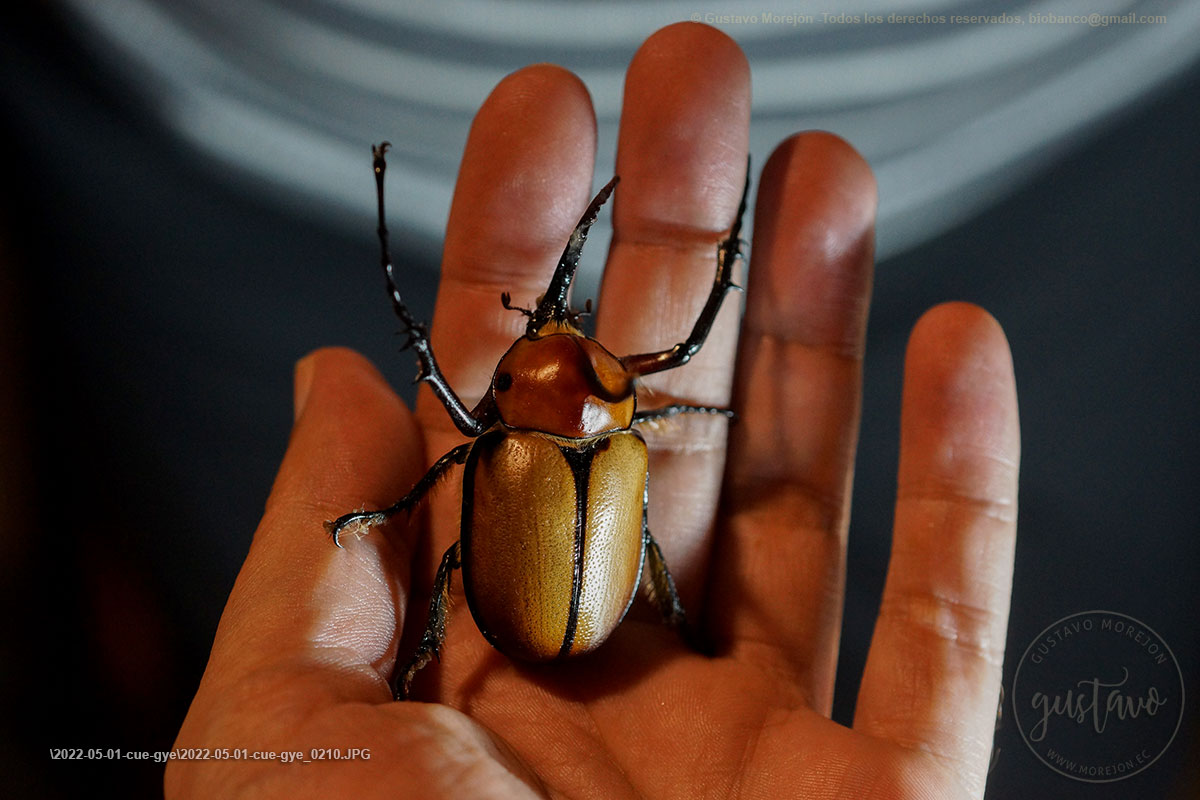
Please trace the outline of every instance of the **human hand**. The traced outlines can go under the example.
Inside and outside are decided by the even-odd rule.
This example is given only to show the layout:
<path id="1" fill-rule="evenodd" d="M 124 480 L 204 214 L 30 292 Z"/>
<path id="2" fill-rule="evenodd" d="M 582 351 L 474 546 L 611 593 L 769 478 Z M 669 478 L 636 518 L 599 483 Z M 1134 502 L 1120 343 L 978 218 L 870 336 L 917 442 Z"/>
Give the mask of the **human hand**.
<path id="1" fill-rule="evenodd" d="M 296 368 L 297 419 L 287 454 L 216 635 L 211 660 L 175 746 L 304 753 L 316 748 L 369 748 L 370 758 L 282 764 L 275 760 L 172 761 L 166 775 L 167 797 L 285 796 L 290 797 L 981 797 L 990 753 L 1011 585 L 1019 437 L 1011 362 L 1002 331 L 984 311 L 961 303 L 934 308 L 915 326 L 907 354 L 895 535 L 886 589 L 851 729 L 830 721 L 871 267 L 875 189 L 869 168 L 849 146 L 827 134 L 803 134 L 782 143 L 765 165 L 757 194 L 752 263 L 739 342 L 735 296 L 726 303 L 703 350 L 686 367 L 646 378 L 650 403 L 732 404 L 739 418 L 681 417 L 651 430 L 651 529 L 661 543 L 684 600 L 716 653 L 693 653 L 640 602 L 599 651 L 577 660 L 534 666 L 510 662 L 483 641 L 457 591 L 442 660 L 417 676 L 414 702 L 392 702 L 388 684 L 402 631 L 423 628 L 425 595 L 438 557 L 458 536 L 458 492 L 454 477 L 435 490 L 424 511 L 334 549 L 321 524 L 356 506 L 383 507 L 412 487 L 430 461 L 463 440 L 426 389 L 412 415 L 363 359 L 343 350 L 320 350 Z M 728 227 L 742 187 L 749 125 L 749 70 L 737 46 L 713 29 L 682 23 L 651 36 L 629 67 L 619 146 L 614 232 L 598 309 L 596 338 L 618 355 L 662 349 L 686 334 L 712 282 L 715 244 Z M 500 291 L 531 300 L 539 294 L 590 193 L 596 128 L 587 91 L 570 73 L 544 65 L 520 70 L 499 85 L 475 118 L 448 227 L 432 346 L 452 386 L 466 399 L 483 394 L 499 356 L 523 330 L 524 318 L 499 306 Z"/>

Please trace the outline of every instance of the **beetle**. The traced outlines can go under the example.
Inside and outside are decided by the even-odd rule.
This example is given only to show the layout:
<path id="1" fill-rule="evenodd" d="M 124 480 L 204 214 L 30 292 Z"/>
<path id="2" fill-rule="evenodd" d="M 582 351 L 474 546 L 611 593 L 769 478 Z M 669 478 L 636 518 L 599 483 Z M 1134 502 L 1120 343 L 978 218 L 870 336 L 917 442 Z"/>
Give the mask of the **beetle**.
<path id="1" fill-rule="evenodd" d="M 639 377 L 682 366 L 702 347 L 726 295 L 737 287 L 731 273 L 742 256 L 740 234 L 749 186 L 749 172 L 730 234 L 717 243 L 716 274 L 709 296 L 687 340 L 663 351 L 617 357 L 580 329 L 580 313 L 568 305 L 569 292 L 589 230 L 619 180 L 615 176 L 590 203 L 570 237 L 545 292 L 533 310 L 514 306 L 508 293 L 500 295 L 503 306 L 527 316 L 526 331 L 500 359 L 485 396 L 471 409 L 451 389 L 433 357 L 426 325 L 415 320 L 401 298 L 390 253 L 383 192 L 388 142 L 373 147 L 381 260 L 391 302 L 419 364 L 417 380 L 427 382 L 460 432 L 471 439 L 441 456 L 407 494 L 386 509 L 350 512 L 324 525 L 337 546 L 345 532 L 362 533 L 398 513 L 410 511 L 454 465 L 464 465 L 460 538 L 444 553 L 434 579 L 426 626 L 417 650 L 392 680 L 395 699 L 407 698 L 414 674 L 440 653 L 445 637 L 451 573 L 460 567 L 468 606 L 479 630 L 494 647 L 512 659 L 542 661 L 581 654 L 597 648 L 623 619 L 635 596 L 644 568 L 650 573 L 646 592 L 668 624 L 688 636 L 687 618 L 661 550 L 648 529 L 648 451 L 636 425 L 685 413 L 717 414 L 733 418 L 728 409 L 682 404 L 637 411 L 636 381 Z"/>

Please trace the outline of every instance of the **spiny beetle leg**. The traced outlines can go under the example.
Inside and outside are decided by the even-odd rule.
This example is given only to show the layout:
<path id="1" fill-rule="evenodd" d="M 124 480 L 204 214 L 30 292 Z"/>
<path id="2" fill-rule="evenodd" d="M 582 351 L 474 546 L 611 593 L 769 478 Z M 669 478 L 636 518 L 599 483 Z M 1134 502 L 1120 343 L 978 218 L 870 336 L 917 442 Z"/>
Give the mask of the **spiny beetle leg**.
<path id="1" fill-rule="evenodd" d="M 418 357 L 419 369 L 416 381 L 426 381 L 444 406 L 458 430 L 465 435 L 474 437 L 481 434 L 495 422 L 494 418 L 474 414 L 461 400 L 452 389 L 438 366 L 431 348 L 426 325 L 414 319 L 403 300 L 395 278 L 395 272 L 390 253 L 389 234 L 385 219 L 384 196 L 384 176 L 386 169 L 385 155 L 390 146 L 388 141 L 373 147 L 373 162 L 377 193 L 378 221 L 377 231 L 381 249 L 381 262 L 385 275 L 387 290 L 395 312 L 404 327 L 404 333 L 408 337 L 403 349 L 411 348 Z"/>
<path id="2" fill-rule="evenodd" d="M 650 579 L 647 590 L 648 598 L 659 611 L 664 621 L 677 631 L 686 644 L 693 650 L 699 653 L 708 654 L 712 652 L 711 646 L 690 622 L 685 612 L 672 577 L 659 546 L 650 533 L 648 527 L 644 527 L 643 533 Z"/>
<path id="3" fill-rule="evenodd" d="M 687 339 L 671 348 L 659 352 L 629 355 L 621 358 L 620 362 L 630 373 L 640 376 L 672 369 L 687 363 L 701 348 L 709 333 L 726 295 L 730 290 L 742 288 L 733 283 L 732 273 L 734 264 L 742 257 L 742 241 L 740 236 L 750 185 L 750 166 L 748 160 L 745 183 L 736 216 L 728 236 L 720 242 L 717 248 L 717 270 L 710 294 Z"/>
<path id="4" fill-rule="evenodd" d="M 440 458 L 434 464 L 409 492 L 388 508 L 374 511 L 351 512 L 325 524 L 326 530 L 332 537 L 335 544 L 341 548 L 340 535 L 349 527 L 365 529 L 384 522 L 398 512 L 411 510 L 423 498 L 437 481 L 442 478 L 452 465 L 464 463 L 473 443 L 468 442 L 454 448 Z"/>
<path id="5" fill-rule="evenodd" d="M 414 674 L 425 666 L 435 657 L 440 658 L 440 650 L 445 638 L 451 573 L 461 566 L 460 542 L 456 541 L 445 553 L 438 568 L 433 584 L 426 627 L 419 645 L 411 658 L 402 670 L 397 670 L 392 686 L 393 694 L 396 700 L 408 699 Z"/>
<path id="6" fill-rule="evenodd" d="M 673 404 L 658 408 L 635 412 L 632 423 L 634 425 L 641 423 L 656 421 L 686 413 L 694 413 L 718 415 L 723 415 L 732 421 L 736 421 L 736 413 L 729 409 L 718 407 L 701 406 L 686 404 Z"/>
<path id="7" fill-rule="evenodd" d="M 642 535 L 649 580 L 646 585 L 646 593 L 649 600 L 658 610 L 664 622 L 676 630 L 688 646 L 698 652 L 707 653 L 710 649 L 689 623 L 682 603 L 660 547 L 650 532 L 648 522 L 649 498 L 649 481 L 647 477 L 643 491 Z"/>
<path id="8" fill-rule="evenodd" d="M 659 611 L 665 623 L 683 632 L 687 624 L 686 614 L 678 595 L 674 581 L 665 562 L 661 549 L 647 528 L 643 528 L 643 535 L 645 543 L 649 572 L 648 597 Z"/>

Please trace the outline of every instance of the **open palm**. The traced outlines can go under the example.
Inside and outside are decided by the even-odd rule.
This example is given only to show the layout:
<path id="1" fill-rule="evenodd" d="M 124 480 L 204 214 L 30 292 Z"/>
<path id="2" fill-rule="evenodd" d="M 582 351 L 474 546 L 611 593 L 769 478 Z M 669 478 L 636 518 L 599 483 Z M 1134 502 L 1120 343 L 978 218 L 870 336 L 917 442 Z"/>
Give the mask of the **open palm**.
<path id="1" fill-rule="evenodd" d="M 688 366 L 645 379 L 640 407 L 686 402 L 733 407 L 739 421 L 689 415 L 650 425 L 651 524 L 691 613 L 714 652 L 691 651 L 641 600 L 603 648 L 581 659 L 534 666 L 509 662 L 476 631 L 457 585 L 443 658 L 417 675 L 413 702 L 391 702 L 387 680 L 420 631 L 436 558 L 458 537 L 459 489 L 454 476 L 435 489 L 424 509 L 337 549 L 321 534 L 323 522 L 357 506 L 384 507 L 411 487 L 431 461 L 464 440 L 425 389 L 413 416 L 361 357 L 340 349 L 316 352 L 297 366 L 297 422 L 276 485 L 218 630 L 211 661 L 175 746 L 247 752 L 243 758 L 172 761 L 165 776 L 168 797 L 710 797 L 935 798 L 982 797 L 1000 680 L 1011 577 L 1019 441 L 1011 363 L 1003 334 L 986 312 L 962 303 L 934 308 L 917 324 L 907 354 L 895 536 L 888 579 L 852 729 L 831 721 L 865 328 L 870 291 L 875 187 L 866 162 L 836 137 L 818 133 L 795 136 L 776 148 L 759 180 L 744 319 L 731 296 L 701 352 Z M 663 349 L 686 335 L 711 285 L 717 244 L 733 217 L 744 178 L 749 124 L 749 69 L 736 44 L 711 28 L 686 23 L 660 30 L 641 47 L 628 73 L 619 145 L 613 240 L 599 301 L 596 338 L 618 355 Z M 539 65 L 516 72 L 496 88 L 475 119 L 460 173 L 447 236 L 432 346 L 451 385 L 469 403 L 485 391 L 498 358 L 524 328 L 524 317 L 500 306 L 501 290 L 522 306 L 536 301 L 591 191 L 596 124 L 585 88 L 561 68 Z M 311 763 L 281 763 L 293 751 Z"/>

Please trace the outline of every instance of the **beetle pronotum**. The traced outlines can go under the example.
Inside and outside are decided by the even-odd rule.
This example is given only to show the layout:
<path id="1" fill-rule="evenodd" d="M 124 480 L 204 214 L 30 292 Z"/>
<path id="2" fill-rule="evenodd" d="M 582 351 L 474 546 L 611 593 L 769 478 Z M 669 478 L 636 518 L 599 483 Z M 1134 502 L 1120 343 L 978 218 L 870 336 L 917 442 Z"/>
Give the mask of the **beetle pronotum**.
<path id="1" fill-rule="evenodd" d="M 392 680 L 396 699 L 407 697 L 413 675 L 439 653 L 445 636 L 450 574 L 461 566 L 467 602 L 478 628 L 490 643 L 510 658 L 539 661 L 579 654 L 597 648 L 624 617 L 649 562 L 648 594 L 668 624 L 684 632 L 686 617 L 662 553 L 647 525 L 648 454 L 635 425 L 684 413 L 733 414 L 726 409 L 679 404 L 637 412 L 635 380 L 685 364 L 702 347 L 727 292 L 736 288 L 731 273 L 741 254 L 740 232 L 749 186 L 749 173 L 730 233 L 717 244 L 716 275 L 709 296 L 687 340 L 663 351 L 616 357 L 579 329 L 579 313 L 568 307 L 569 292 L 588 231 L 619 180 L 615 178 L 592 200 L 570 237 L 544 295 L 533 310 L 512 306 L 507 292 L 500 297 L 504 307 L 527 316 L 526 333 L 501 357 L 487 392 L 474 408 L 468 408 L 448 385 L 433 356 L 426 326 L 413 319 L 399 292 L 390 255 L 382 192 L 388 143 L 373 147 L 382 263 L 392 304 L 419 362 L 418 381 L 427 381 L 461 433 L 472 439 L 443 455 L 404 497 L 385 510 L 351 512 L 325 525 L 336 545 L 345 530 L 362 531 L 416 505 L 453 464 L 464 465 L 460 539 L 445 552 L 435 577 L 426 628 L 414 655 Z"/>

